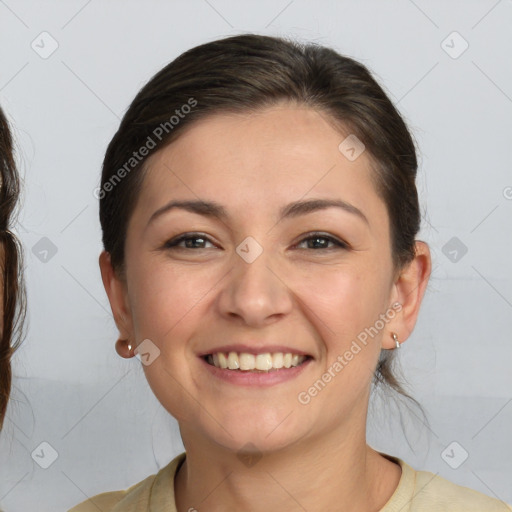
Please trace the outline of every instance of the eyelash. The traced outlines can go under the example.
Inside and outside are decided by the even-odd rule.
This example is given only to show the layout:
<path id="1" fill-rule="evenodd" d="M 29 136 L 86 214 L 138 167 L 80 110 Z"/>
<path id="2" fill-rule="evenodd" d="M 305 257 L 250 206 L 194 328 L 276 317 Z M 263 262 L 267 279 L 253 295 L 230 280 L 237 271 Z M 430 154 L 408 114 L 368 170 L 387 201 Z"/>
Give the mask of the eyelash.
<path id="1" fill-rule="evenodd" d="M 300 240 L 298 243 L 299 244 L 312 239 L 325 239 L 336 245 L 336 247 L 326 248 L 321 248 L 319 250 L 329 251 L 339 249 L 347 249 L 350 247 L 345 243 L 332 236 L 319 232 L 312 232 L 306 237 Z M 194 248 L 179 247 L 178 244 L 187 240 L 202 239 L 212 243 L 209 238 L 200 233 L 188 233 L 179 236 L 166 242 L 164 246 L 165 249 L 192 249 Z M 205 249 L 200 247 L 196 249 Z M 319 249 L 310 249 L 318 251 Z"/>

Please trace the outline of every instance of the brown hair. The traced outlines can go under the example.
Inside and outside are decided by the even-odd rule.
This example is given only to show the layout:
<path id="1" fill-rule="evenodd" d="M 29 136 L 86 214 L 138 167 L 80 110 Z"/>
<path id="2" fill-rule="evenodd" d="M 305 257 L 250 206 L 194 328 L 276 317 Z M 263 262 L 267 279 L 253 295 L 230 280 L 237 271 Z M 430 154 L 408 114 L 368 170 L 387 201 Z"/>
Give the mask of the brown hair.
<path id="1" fill-rule="evenodd" d="M 138 150 L 144 146 L 159 149 L 171 143 L 193 123 L 215 113 L 250 112 L 285 101 L 312 108 L 324 114 L 342 132 L 354 134 L 363 142 L 374 167 L 373 179 L 377 190 L 386 204 L 390 220 L 391 242 L 394 267 L 397 272 L 415 257 L 415 238 L 420 226 L 420 213 L 415 182 L 417 167 L 415 144 L 400 114 L 364 65 L 331 49 L 315 44 L 303 44 L 289 39 L 253 34 L 244 34 L 210 42 L 186 51 L 152 77 L 132 101 L 107 149 L 103 164 L 100 193 L 100 219 L 105 250 L 110 254 L 113 267 L 120 276 L 124 276 L 124 246 L 128 221 L 136 203 L 146 170 L 144 164 L 147 157 L 140 157 Z M 383 350 L 375 372 L 374 383 L 388 385 L 402 395 L 419 404 L 407 394 L 391 369 L 393 350 Z M 196 108 L 184 108 L 193 104 Z"/>
<path id="2" fill-rule="evenodd" d="M 1 312 L 3 328 L 0 333 L 0 429 L 2 428 L 11 388 L 12 375 L 11 364 L 11 357 L 21 342 L 21 333 L 19 328 L 22 324 L 25 313 L 25 291 L 21 275 L 22 257 L 22 248 L 20 242 L 10 230 L 13 215 L 20 189 L 19 179 L 14 161 L 13 142 L 8 122 L 0 107 L 0 247 L 0 258 L 3 287 L 3 307 Z"/>

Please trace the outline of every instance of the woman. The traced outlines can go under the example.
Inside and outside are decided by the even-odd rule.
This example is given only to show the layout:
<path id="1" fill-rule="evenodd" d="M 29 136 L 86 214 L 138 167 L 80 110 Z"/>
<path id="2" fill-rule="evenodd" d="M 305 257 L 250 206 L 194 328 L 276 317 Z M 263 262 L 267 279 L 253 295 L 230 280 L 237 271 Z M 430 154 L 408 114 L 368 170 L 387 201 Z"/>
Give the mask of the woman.
<path id="1" fill-rule="evenodd" d="M 7 119 L 0 107 L 0 260 L 1 264 L 0 279 L 0 350 L 0 431 L 3 427 L 11 386 L 12 377 L 11 366 L 11 357 L 21 341 L 21 335 L 19 328 L 25 312 L 24 289 L 21 278 L 22 258 L 22 246 L 10 230 L 14 210 L 19 193 L 19 180 L 14 160 L 13 149 L 13 143 Z"/>
<path id="2" fill-rule="evenodd" d="M 139 356 L 151 389 L 167 411 L 177 419 L 186 451 L 158 472 L 125 491 L 101 494 L 75 507 L 72 511 L 197 511 L 328 510 L 361 511 L 510 510 L 504 503 L 425 472 L 414 470 L 403 461 L 367 446 L 365 429 L 371 382 L 384 383 L 403 393 L 390 368 L 393 354 L 413 331 L 432 264 L 427 244 L 415 239 L 421 222 L 415 180 L 417 164 L 414 144 L 401 116 L 364 66 L 325 47 L 299 44 L 279 38 L 248 34 L 211 42 L 187 51 L 155 75 L 133 100 L 106 152 L 99 196 L 104 248 L 99 261 L 104 284 L 120 335 L 115 347 L 121 357 Z"/>

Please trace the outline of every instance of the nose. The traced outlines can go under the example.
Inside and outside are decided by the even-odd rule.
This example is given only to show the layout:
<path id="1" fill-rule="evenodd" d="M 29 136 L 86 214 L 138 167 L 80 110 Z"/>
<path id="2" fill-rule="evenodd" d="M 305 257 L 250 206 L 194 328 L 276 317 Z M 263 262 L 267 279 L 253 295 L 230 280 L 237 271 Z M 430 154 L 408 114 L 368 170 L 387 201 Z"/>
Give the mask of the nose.
<path id="1" fill-rule="evenodd" d="M 291 311 L 293 303 L 291 292 L 286 284 L 286 277 L 278 264 L 273 251 L 264 249 L 260 255 L 252 262 L 234 253 L 232 270 L 228 274 L 218 298 L 218 305 L 221 315 L 232 321 L 236 318 L 241 323 L 254 327 L 262 327 L 271 323 L 287 314 Z"/>

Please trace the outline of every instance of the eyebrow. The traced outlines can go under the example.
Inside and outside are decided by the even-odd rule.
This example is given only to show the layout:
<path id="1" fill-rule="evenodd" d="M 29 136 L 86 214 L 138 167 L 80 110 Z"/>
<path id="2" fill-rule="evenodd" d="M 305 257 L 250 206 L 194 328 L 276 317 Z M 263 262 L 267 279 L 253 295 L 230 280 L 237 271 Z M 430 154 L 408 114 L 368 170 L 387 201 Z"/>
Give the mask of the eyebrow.
<path id="1" fill-rule="evenodd" d="M 353 205 L 345 201 L 337 199 L 312 199 L 308 200 L 301 200 L 293 202 L 280 209 L 278 222 L 289 218 L 293 218 L 310 213 L 329 208 L 335 207 L 339 208 L 360 218 L 369 226 L 369 221 L 362 211 Z M 172 200 L 153 213 L 147 223 L 146 228 L 157 218 L 173 209 L 179 208 L 200 215 L 217 219 L 223 222 L 229 220 L 229 215 L 224 207 L 215 201 L 195 200 Z"/>

